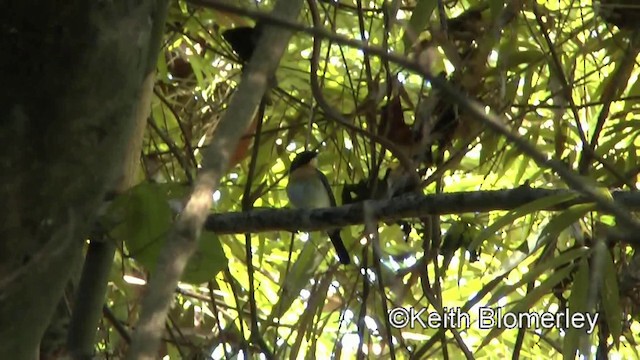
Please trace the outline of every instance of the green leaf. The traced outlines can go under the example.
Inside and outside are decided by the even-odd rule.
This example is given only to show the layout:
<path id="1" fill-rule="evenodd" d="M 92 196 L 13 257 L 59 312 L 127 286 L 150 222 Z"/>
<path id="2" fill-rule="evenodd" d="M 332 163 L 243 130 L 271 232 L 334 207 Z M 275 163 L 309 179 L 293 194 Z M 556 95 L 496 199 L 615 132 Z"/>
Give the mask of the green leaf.
<path id="1" fill-rule="evenodd" d="M 535 265 L 535 266 L 522 276 L 521 280 L 512 285 L 503 285 L 494 291 L 492 297 L 487 302 L 488 306 L 496 302 L 502 298 L 510 294 L 525 284 L 534 281 L 544 273 L 551 270 L 563 268 L 564 265 L 569 263 L 574 260 L 589 253 L 589 248 L 583 247 L 568 251 L 558 256 L 552 258 L 544 262 Z"/>
<path id="2" fill-rule="evenodd" d="M 536 63 L 543 59 L 544 55 L 541 51 L 537 50 L 526 50 L 520 51 L 513 48 L 513 51 L 509 51 L 501 56 L 499 62 L 498 66 L 507 69 L 512 69 L 517 67 L 522 64 L 531 64 Z"/>
<path id="3" fill-rule="evenodd" d="M 169 205 L 169 199 L 184 194 L 186 187 L 170 183 L 165 184 L 147 183 L 142 183 L 116 199 L 110 211 L 119 213 L 120 223 L 111 231 L 111 236 L 125 242 L 128 254 L 148 270 L 153 272 L 157 263 L 157 259 L 164 245 L 173 221 L 173 213 Z M 189 261 L 183 274 L 182 281 L 197 284 L 208 281 L 227 265 L 227 261 L 218 237 L 214 233 L 203 232 L 199 241 L 197 250 Z"/>
<path id="4" fill-rule="evenodd" d="M 156 77 L 162 81 L 167 82 L 169 72 L 167 63 L 166 58 L 165 56 L 159 56 L 157 60 L 157 73 Z"/>
<path id="5" fill-rule="evenodd" d="M 535 286 L 527 295 L 515 304 L 516 305 L 507 311 L 513 313 L 527 312 L 544 296 L 546 296 L 551 289 L 557 284 L 566 278 L 569 273 L 573 270 L 573 266 L 567 266 L 555 272 L 548 278 L 539 285 Z M 501 334 L 505 329 L 504 327 L 496 328 L 498 327 L 492 329 L 488 335 L 483 340 L 480 346 L 480 348 L 484 347 L 493 339 Z"/>
<path id="6" fill-rule="evenodd" d="M 227 267 L 228 261 L 217 235 L 210 232 L 202 232 L 199 242 L 197 250 L 189 260 L 181 279 L 184 283 L 199 284 L 209 281 L 219 272 Z"/>
<path id="7" fill-rule="evenodd" d="M 172 214 L 166 194 L 157 184 L 149 183 L 143 183 L 136 186 L 115 201 L 113 206 L 123 212 L 123 222 L 112 231 L 112 236 L 125 242 L 129 254 L 146 268 L 152 271 L 155 266 L 156 260 L 161 250 L 172 221 Z"/>
<path id="8" fill-rule="evenodd" d="M 317 245 L 314 243 L 314 239 L 318 239 L 321 241 L 329 241 L 324 233 L 313 232 L 309 240 L 305 242 L 302 250 L 296 261 L 284 278 L 284 283 L 282 286 L 282 292 L 278 303 L 274 305 L 273 312 L 269 315 L 269 319 L 280 318 L 284 313 L 288 311 L 294 301 L 299 295 L 301 290 L 308 286 L 310 280 L 313 276 L 314 271 L 322 260 L 322 254 L 319 254 Z M 324 249 L 328 249 L 325 245 Z"/>
<path id="9" fill-rule="evenodd" d="M 508 212 L 508 213 L 501 217 L 492 224 L 481 231 L 469 246 L 469 248 L 474 249 L 478 248 L 480 244 L 486 240 L 501 228 L 510 224 L 513 224 L 515 220 L 526 215 L 545 209 L 557 204 L 570 200 L 577 196 L 574 194 L 560 194 L 539 199 L 526 204 Z"/>
<path id="10" fill-rule="evenodd" d="M 622 318 L 623 310 L 620 305 L 617 271 L 611 254 L 602 241 L 597 242 L 603 249 L 597 249 L 596 253 L 600 253 L 602 261 L 600 272 L 602 276 L 601 293 L 601 304 L 604 309 L 605 318 L 614 343 L 618 348 L 622 331 Z"/>
<path id="11" fill-rule="evenodd" d="M 408 24 L 407 29 L 403 36 L 403 41 L 405 48 L 405 53 L 407 53 L 419 35 L 426 26 L 437 4 L 437 0 L 418 0 L 412 14 Z"/>
<path id="12" fill-rule="evenodd" d="M 493 19 L 497 19 L 502 13 L 504 8 L 504 4 L 505 0 L 490 0 L 488 1 L 491 14 Z"/>
<path id="13" fill-rule="evenodd" d="M 587 308 L 587 302 L 590 283 L 588 261 L 582 261 L 579 266 L 579 270 L 575 275 L 568 306 L 571 312 L 586 312 Z M 580 338 L 583 331 L 573 327 L 569 327 L 566 331 L 563 346 L 563 359 L 574 359 L 580 342 Z"/>
<path id="14" fill-rule="evenodd" d="M 587 213 L 595 210 L 595 204 L 581 204 L 579 205 L 571 206 L 570 208 L 564 211 L 559 215 L 552 218 L 544 228 L 541 233 L 536 244 L 536 248 L 531 250 L 532 251 L 544 245 L 550 239 L 554 239 L 558 237 L 561 231 L 562 231 L 573 224 L 580 219 L 584 217 Z"/>

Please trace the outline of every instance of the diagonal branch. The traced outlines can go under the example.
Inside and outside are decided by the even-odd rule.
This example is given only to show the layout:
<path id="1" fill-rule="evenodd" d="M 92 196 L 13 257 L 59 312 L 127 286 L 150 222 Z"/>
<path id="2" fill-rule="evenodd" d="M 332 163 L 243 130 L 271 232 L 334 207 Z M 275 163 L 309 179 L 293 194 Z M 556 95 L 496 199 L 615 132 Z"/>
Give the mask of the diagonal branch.
<path id="1" fill-rule="evenodd" d="M 212 205 L 212 193 L 217 187 L 231 156 L 232 151 L 250 123 L 266 90 L 268 80 L 275 71 L 291 36 L 291 32 L 285 29 L 267 26 L 254 54 L 260 55 L 252 58 L 243 74 L 242 80 L 216 130 L 215 136 L 210 146 L 204 151 L 203 168 L 198 177 L 186 206 L 170 233 L 166 244 L 159 257 L 155 272 L 149 282 L 138 324 L 133 335 L 131 347 L 127 355 L 127 359 L 153 359 L 157 357 L 156 351 L 164 327 L 166 316 L 178 282 L 190 257 L 196 249 L 199 236 Z M 274 17 L 289 21 L 295 21 L 302 7 L 302 0 L 281 0 L 276 3 L 272 13 Z"/>
<path id="2" fill-rule="evenodd" d="M 602 92 L 601 100 L 602 106 L 595 125 L 589 146 L 589 152 L 584 151 L 581 155 L 578 168 L 581 173 L 588 171 L 591 156 L 595 155 L 596 148 L 605 123 L 609 116 L 611 106 L 614 100 L 618 98 L 625 88 L 636 64 L 636 59 L 640 49 L 638 42 L 640 39 L 640 32 L 634 30 L 628 46 L 612 76 L 607 79 L 608 81 Z"/>

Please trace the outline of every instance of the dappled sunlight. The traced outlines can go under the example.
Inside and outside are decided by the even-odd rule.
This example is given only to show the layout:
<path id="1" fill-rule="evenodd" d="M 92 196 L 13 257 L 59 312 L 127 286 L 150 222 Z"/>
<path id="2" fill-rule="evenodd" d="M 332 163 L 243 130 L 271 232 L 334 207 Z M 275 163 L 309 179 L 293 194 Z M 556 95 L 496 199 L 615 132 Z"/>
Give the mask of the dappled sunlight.
<path id="1" fill-rule="evenodd" d="M 166 329 L 163 355 L 171 359 L 205 354 L 215 358 L 429 358 L 560 357 L 567 348 L 585 358 L 593 356 L 599 341 L 610 358 L 629 358 L 640 331 L 635 317 L 634 284 L 622 281 L 633 260 L 633 243 L 613 237 L 622 231 L 620 214 L 611 215 L 577 186 L 586 184 L 612 199 L 620 198 L 613 189 L 633 190 L 638 181 L 638 73 L 627 35 L 595 13 L 591 1 L 538 3 L 495 2 L 486 7 L 457 2 L 399 2 L 397 10 L 380 1 L 307 3 L 275 76 L 263 73 L 243 79 L 243 73 L 257 58 L 268 59 L 270 54 L 252 54 L 262 39 L 264 18 L 251 12 L 271 10 L 272 0 L 240 5 L 246 12 L 205 8 L 201 3 L 172 3 L 149 119 L 155 126 L 144 135 L 140 179 L 144 184 L 118 203 L 103 222 L 119 245 L 108 296 L 121 324 L 135 325 L 141 286 L 154 277 L 157 256 L 177 217 L 185 215 L 184 201 L 205 169 L 203 158 L 243 81 L 269 85 L 260 110 L 247 128 L 237 129 L 241 144 L 228 142 L 221 151 L 238 155 L 212 192 L 198 193 L 187 206 L 206 210 L 207 224 L 201 232 L 198 248 L 176 290 Z M 567 309 L 583 314 L 596 310 L 603 314 L 595 334 L 576 336 L 563 326 L 484 326 L 483 311 L 503 320 L 522 313 L 533 316 L 563 314 Z M 334 195 L 337 206 L 300 212 L 292 205 L 287 187 L 296 182 L 292 162 L 302 151 L 318 151 L 316 163 L 304 163 L 300 199 L 316 199 L 319 189 Z M 101 339 L 106 352 L 122 353 L 116 328 L 106 323 Z M 327 234 L 338 230 L 351 263 L 342 265 Z M 603 265 L 595 265 L 592 256 L 596 241 L 605 241 L 608 257 Z M 575 174 L 584 183 L 568 181 L 562 169 Z M 594 298 L 594 281 L 602 281 Z M 229 31 L 241 36 L 232 41 Z M 456 317 L 459 323 L 443 323 Z"/>

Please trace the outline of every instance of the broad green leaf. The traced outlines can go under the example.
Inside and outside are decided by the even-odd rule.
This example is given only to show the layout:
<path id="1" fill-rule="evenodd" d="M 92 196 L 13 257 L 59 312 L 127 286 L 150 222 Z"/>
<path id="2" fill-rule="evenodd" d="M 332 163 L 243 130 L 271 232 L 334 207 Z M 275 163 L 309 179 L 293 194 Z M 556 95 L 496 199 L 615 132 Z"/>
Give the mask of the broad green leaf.
<path id="1" fill-rule="evenodd" d="M 521 299 L 511 308 L 507 311 L 512 313 L 527 312 L 544 296 L 548 295 L 549 291 L 557 284 L 565 279 L 573 270 L 573 266 L 567 266 L 555 272 L 539 285 L 535 286 L 531 292 Z M 498 328 L 496 327 L 491 330 L 487 336 L 483 340 L 479 348 L 481 348 L 485 346 L 493 339 L 501 334 L 505 329 L 504 327 Z"/>
<path id="2" fill-rule="evenodd" d="M 516 49 L 512 49 L 507 53 L 500 57 L 501 62 L 497 65 L 507 69 L 511 69 L 515 68 L 519 65 L 524 64 L 530 64 L 539 62 L 544 58 L 544 54 L 538 50 L 532 50 L 516 51 Z"/>
<path id="3" fill-rule="evenodd" d="M 280 318 L 284 313 L 288 311 L 292 303 L 299 295 L 301 290 L 308 286 L 314 271 L 323 259 L 319 254 L 317 245 L 313 243 L 315 238 L 321 241 L 329 241 L 328 239 L 322 239 L 323 235 L 326 238 L 326 234 L 315 232 L 308 241 L 304 242 L 304 246 L 300 254 L 288 273 L 285 275 L 280 298 L 278 303 L 274 304 L 273 310 L 269 316 L 269 319 Z"/>
<path id="4" fill-rule="evenodd" d="M 125 242 L 129 255 L 135 259 L 148 269 L 153 270 L 158 256 L 163 246 L 172 222 L 172 213 L 168 203 L 168 199 L 163 189 L 152 183 L 142 183 L 114 201 L 114 207 L 121 211 L 123 215 L 122 222 L 112 232 L 113 237 Z"/>
<path id="5" fill-rule="evenodd" d="M 200 284 L 211 280 L 217 273 L 226 268 L 228 262 L 220 242 L 218 236 L 213 233 L 204 231 L 200 237 L 198 247 L 196 251 L 189 260 L 182 276 L 181 281 L 193 284 Z"/>
<path id="6" fill-rule="evenodd" d="M 601 294 L 601 304 L 604 309 L 604 315 L 612 338 L 617 348 L 620 343 L 620 337 L 622 333 L 622 324 L 623 322 L 622 315 L 624 311 L 621 307 L 619 292 L 617 271 L 611 254 L 602 241 L 597 244 L 601 244 L 600 255 L 602 260 L 600 272 L 602 279 L 602 283 L 600 288 Z"/>
<path id="7" fill-rule="evenodd" d="M 488 0 L 490 11 L 494 20 L 494 21 L 498 21 L 498 19 L 502 14 L 504 8 L 504 4 L 505 0 Z"/>
<path id="8" fill-rule="evenodd" d="M 158 257 L 165 243 L 173 222 L 173 212 L 169 204 L 169 199 L 181 196 L 188 190 L 185 186 L 169 183 L 165 184 L 147 183 L 142 183 L 116 199 L 111 210 L 120 221 L 111 233 L 114 238 L 125 242 L 128 254 L 150 271 L 154 271 Z M 196 284 L 208 281 L 215 276 L 218 272 L 226 267 L 226 257 L 217 236 L 211 233 L 203 232 L 199 241 L 197 250 L 190 260 L 183 274 L 183 281 Z"/>
<path id="9" fill-rule="evenodd" d="M 487 302 L 487 306 L 493 304 L 514 291 L 528 283 L 537 280 L 543 273 L 561 268 L 572 261 L 589 253 L 589 249 L 584 247 L 567 251 L 558 256 L 551 258 L 543 263 L 537 264 L 534 267 L 524 274 L 520 281 L 512 285 L 503 285 L 494 291 L 491 297 Z"/>
<path id="10" fill-rule="evenodd" d="M 315 286 L 305 309 L 297 325 L 297 329 L 306 329 L 313 325 L 313 319 L 320 307 L 324 306 L 324 301 L 333 277 L 327 276 L 322 278 L 321 283 Z M 291 349 L 292 358 L 300 352 L 300 347 L 306 332 L 304 331 L 299 331 L 294 344 Z"/>
<path id="11" fill-rule="evenodd" d="M 569 308 L 572 313 L 579 312 L 583 313 L 587 311 L 587 303 L 590 284 L 588 261 L 582 261 L 579 266 L 578 272 L 574 276 L 574 280 L 569 301 Z M 580 339 L 583 335 L 583 331 L 572 327 L 569 327 L 566 331 L 563 344 L 563 359 L 574 359 L 577 351 L 580 345 Z"/>
<path id="12" fill-rule="evenodd" d="M 437 5 L 437 0 L 418 0 L 410 18 L 407 30 L 403 36 L 403 41 L 405 49 L 405 53 L 408 53 L 415 40 L 412 36 L 417 37 L 423 30 L 426 26 L 433 12 Z"/>
<path id="13" fill-rule="evenodd" d="M 198 85 L 203 88 L 205 87 L 204 77 L 203 75 L 207 68 L 202 62 L 201 57 L 197 55 L 192 55 L 188 58 Z M 190 46 L 193 52 L 197 52 L 197 50 Z"/>
<path id="14" fill-rule="evenodd" d="M 160 79 L 165 82 L 168 77 L 169 72 L 168 71 L 168 67 L 166 59 L 167 58 L 163 56 L 159 56 L 157 62 L 157 78 Z"/>
<path id="15" fill-rule="evenodd" d="M 550 239 L 554 239 L 558 237 L 561 231 L 565 229 L 584 217 L 588 213 L 595 210 L 595 205 L 591 204 L 581 204 L 573 206 L 559 214 L 558 216 L 554 216 L 544 228 L 541 233 L 536 244 L 536 248 L 544 245 Z"/>
<path id="16" fill-rule="evenodd" d="M 522 178 L 527 170 L 529 170 L 529 166 L 531 162 L 530 158 L 523 158 L 518 167 L 518 170 L 514 179 L 514 183 L 518 184 L 521 183 Z"/>
<path id="17" fill-rule="evenodd" d="M 494 223 L 482 230 L 468 247 L 473 249 L 478 248 L 481 244 L 496 232 L 503 227 L 513 223 L 517 219 L 524 216 L 572 199 L 577 196 L 574 194 L 562 194 L 538 199 L 509 212 L 495 221 Z"/>

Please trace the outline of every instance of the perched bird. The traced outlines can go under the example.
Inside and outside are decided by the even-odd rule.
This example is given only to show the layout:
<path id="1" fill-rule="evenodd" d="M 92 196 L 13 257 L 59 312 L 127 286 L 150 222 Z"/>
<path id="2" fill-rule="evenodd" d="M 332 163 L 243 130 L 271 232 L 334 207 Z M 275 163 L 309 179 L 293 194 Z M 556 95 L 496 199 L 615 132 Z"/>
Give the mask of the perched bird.
<path id="1" fill-rule="evenodd" d="M 250 60 L 261 36 L 263 27 L 259 24 L 254 27 L 239 27 L 223 31 L 221 35 L 229 44 L 233 50 L 238 56 L 240 62 L 244 67 Z M 244 136 L 240 140 L 233 154 L 228 167 L 230 169 L 246 158 L 249 148 L 253 142 L 253 139 L 258 121 L 261 115 L 259 111 L 250 125 L 245 132 Z M 274 75 L 269 81 L 269 88 L 277 86 L 277 82 Z M 264 99 L 266 105 L 271 105 L 271 100 L 270 95 L 266 92 Z"/>
<path id="2" fill-rule="evenodd" d="M 290 167 L 289 174 L 289 182 L 287 186 L 287 193 L 290 203 L 297 208 L 301 208 L 308 209 L 330 207 L 336 206 L 336 200 L 325 175 L 316 168 L 316 158 L 318 153 L 314 151 L 305 151 L 296 155 Z M 340 229 L 333 229 L 328 232 L 331 241 L 338 255 L 340 262 L 345 265 L 350 263 L 350 258 L 347 250 L 344 245 L 340 235 Z"/>
<path id="3" fill-rule="evenodd" d="M 233 50 L 238 56 L 240 62 L 243 67 L 248 64 L 262 36 L 264 27 L 259 23 L 252 27 L 237 27 L 223 31 L 221 35 L 229 44 Z M 278 85 L 278 83 L 274 73 L 267 79 L 268 83 L 268 89 L 275 89 Z M 265 100 L 267 105 L 273 104 L 268 90 L 265 94 Z"/>
<path id="4" fill-rule="evenodd" d="M 222 37 L 230 44 L 232 48 L 237 54 L 243 64 L 248 63 L 259 40 L 262 33 L 262 26 L 257 25 L 254 27 L 240 27 L 226 30 L 222 33 Z"/>

